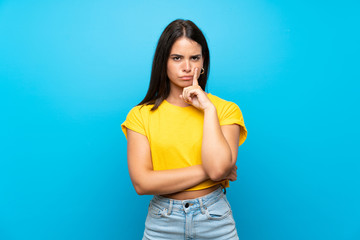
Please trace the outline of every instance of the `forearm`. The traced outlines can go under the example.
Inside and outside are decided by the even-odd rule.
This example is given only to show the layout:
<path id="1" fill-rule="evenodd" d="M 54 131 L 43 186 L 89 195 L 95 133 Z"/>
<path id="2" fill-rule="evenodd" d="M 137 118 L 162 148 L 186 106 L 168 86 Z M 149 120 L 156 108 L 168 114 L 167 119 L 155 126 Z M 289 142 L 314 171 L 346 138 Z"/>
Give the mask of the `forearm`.
<path id="1" fill-rule="evenodd" d="M 235 163 L 233 163 L 231 149 L 224 136 L 222 132 L 217 114 L 216 108 L 212 106 L 204 110 L 204 117 L 203 136 L 201 154 L 203 167 L 212 180 L 219 180 L 223 178 L 227 175 Z"/>
<path id="2" fill-rule="evenodd" d="M 209 177 L 204 170 L 203 165 L 197 165 L 193 166 L 184 168 L 167 170 L 156 171 L 150 170 L 145 171 L 140 175 L 138 175 L 137 179 L 132 179 L 136 192 L 141 195 L 156 195 L 169 194 L 179 192 L 192 187 L 210 178 Z"/>

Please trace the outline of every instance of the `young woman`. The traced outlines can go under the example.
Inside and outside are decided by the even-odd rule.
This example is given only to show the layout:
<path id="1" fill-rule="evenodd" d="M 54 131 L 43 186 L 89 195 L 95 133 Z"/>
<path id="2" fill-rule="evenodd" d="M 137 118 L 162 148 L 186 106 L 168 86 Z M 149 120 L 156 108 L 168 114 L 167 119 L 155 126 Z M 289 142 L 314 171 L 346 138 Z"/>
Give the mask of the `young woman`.
<path id="1" fill-rule="evenodd" d="M 209 93 L 204 92 L 209 72 L 209 51 L 205 37 L 196 25 L 188 20 L 175 20 L 166 27 L 159 40 L 153 62 L 149 89 L 144 99 L 130 111 L 122 127 L 128 141 L 128 164 L 130 176 L 136 192 L 141 195 L 145 194 L 154 196 L 150 203 L 143 239 L 238 239 L 237 233 L 230 206 L 224 193 L 229 185 L 229 181 L 235 181 L 237 177 L 236 170 L 236 163 L 238 148 L 246 139 L 247 133 L 241 112 L 236 104 L 224 100 Z"/>

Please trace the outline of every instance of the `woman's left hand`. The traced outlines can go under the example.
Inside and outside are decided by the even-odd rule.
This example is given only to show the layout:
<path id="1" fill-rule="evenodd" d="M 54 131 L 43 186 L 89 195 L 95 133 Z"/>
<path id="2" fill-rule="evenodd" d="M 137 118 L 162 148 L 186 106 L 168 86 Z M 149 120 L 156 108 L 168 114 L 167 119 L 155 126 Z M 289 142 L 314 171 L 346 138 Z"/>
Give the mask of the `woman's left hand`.
<path id="1" fill-rule="evenodd" d="M 236 181 L 237 179 L 237 167 L 238 166 L 234 165 L 231 170 L 229 174 L 224 178 L 225 180 Z"/>
<path id="2" fill-rule="evenodd" d="M 208 99 L 207 95 L 198 84 L 198 78 L 199 76 L 198 72 L 198 68 L 195 68 L 193 78 L 193 82 L 192 86 L 186 87 L 183 90 L 183 92 L 180 96 L 186 103 L 190 104 L 196 108 L 205 111 L 208 107 L 212 107 L 213 105 L 209 98 Z"/>

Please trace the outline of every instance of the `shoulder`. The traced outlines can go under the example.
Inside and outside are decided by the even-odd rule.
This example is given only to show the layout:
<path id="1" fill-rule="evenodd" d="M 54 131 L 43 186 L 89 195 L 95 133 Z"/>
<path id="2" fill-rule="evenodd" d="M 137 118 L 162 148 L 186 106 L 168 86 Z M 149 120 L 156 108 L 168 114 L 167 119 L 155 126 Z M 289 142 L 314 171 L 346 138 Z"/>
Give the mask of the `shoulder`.
<path id="1" fill-rule="evenodd" d="M 210 100 L 214 105 L 217 111 L 219 122 L 221 126 L 226 125 L 238 124 L 241 128 L 241 133 L 239 141 L 239 145 L 241 145 L 245 140 L 247 136 L 247 130 L 245 126 L 244 119 L 241 111 L 237 104 L 233 102 L 222 99 L 209 93 L 208 96 Z"/>
<path id="2" fill-rule="evenodd" d="M 131 109 L 127 115 L 126 120 L 123 122 L 121 126 L 125 136 L 127 136 L 126 131 L 126 129 L 130 129 L 134 131 L 138 132 L 144 135 L 145 135 L 145 127 L 147 124 L 149 117 L 150 112 L 153 105 L 137 105 Z"/>
<path id="3" fill-rule="evenodd" d="M 135 121 L 143 123 L 147 121 L 151 112 L 152 112 L 151 110 L 154 104 L 148 105 L 143 104 L 145 105 L 138 105 L 132 108 L 129 112 L 126 118 L 126 121 L 131 122 Z"/>
<path id="4" fill-rule="evenodd" d="M 152 109 L 153 105 L 138 105 L 134 107 L 129 111 L 129 112 L 127 116 L 127 118 L 130 117 L 138 115 L 145 115 L 150 113 L 151 111 L 151 107 Z"/>
<path id="5" fill-rule="evenodd" d="M 223 112 L 224 111 L 235 110 L 239 110 L 240 112 L 240 109 L 236 103 L 229 101 L 223 99 L 210 93 L 207 94 L 209 95 L 207 95 L 212 103 L 213 103 L 219 113 Z"/>

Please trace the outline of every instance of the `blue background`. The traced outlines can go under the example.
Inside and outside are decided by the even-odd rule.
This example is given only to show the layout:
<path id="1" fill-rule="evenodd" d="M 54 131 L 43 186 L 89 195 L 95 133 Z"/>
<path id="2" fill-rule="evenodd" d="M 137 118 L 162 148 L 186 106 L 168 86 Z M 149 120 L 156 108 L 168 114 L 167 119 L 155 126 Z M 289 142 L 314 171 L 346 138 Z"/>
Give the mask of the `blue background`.
<path id="1" fill-rule="evenodd" d="M 242 110 L 249 133 L 247 141 L 239 148 L 238 167 L 238 180 L 232 183 L 228 193 L 241 240 L 295 240 L 302 239 L 353 240 L 360 239 L 360 211 L 359 100 L 359 1 L 267 1 L 263 0 L 235 1 L 104 1 L 3 1 L 0 6 L 0 240 L 141 239 L 150 196 L 138 196 L 133 189 L 127 170 L 126 153 L 126 141 L 120 127 L 130 109 L 144 97 L 148 86 L 152 59 L 158 38 L 166 25 L 176 18 L 192 19 L 203 31 L 208 40 L 211 56 L 211 70 L 208 87 L 209 92 L 237 103 Z"/>

